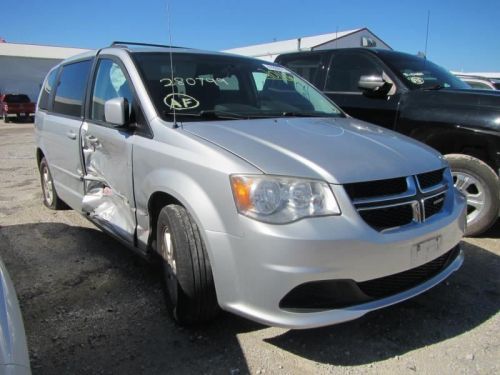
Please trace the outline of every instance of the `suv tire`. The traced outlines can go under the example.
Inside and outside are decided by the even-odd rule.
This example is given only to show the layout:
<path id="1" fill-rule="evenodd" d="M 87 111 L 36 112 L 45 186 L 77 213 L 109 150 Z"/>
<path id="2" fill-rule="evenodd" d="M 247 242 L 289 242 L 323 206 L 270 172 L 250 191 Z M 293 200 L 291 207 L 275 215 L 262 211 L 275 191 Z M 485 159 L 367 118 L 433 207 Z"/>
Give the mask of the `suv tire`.
<path id="1" fill-rule="evenodd" d="M 467 197 L 467 226 L 465 234 L 468 236 L 475 236 L 484 232 L 492 226 L 496 221 L 498 217 L 500 202 L 500 191 L 499 178 L 492 168 L 482 161 L 474 157 L 460 154 L 451 154 L 446 156 L 451 168 L 455 186 Z"/>
<path id="2" fill-rule="evenodd" d="M 44 156 L 41 160 L 39 167 L 40 175 L 43 197 L 43 201 L 44 205 L 50 209 L 55 210 L 61 210 L 67 207 L 63 201 L 58 197 L 50 171 L 48 164 Z"/>
<path id="3" fill-rule="evenodd" d="M 174 320 L 181 325 L 192 325 L 209 321 L 213 319 L 219 311 L 211 267 L 205 245 L 200 235 L 198 227 L 186 209 L 179 205 L 172 204 L 164 207 L 159 214 L 157 228 L 157 241 L 158 251 L 162 259 L 166 296 L 167 307 Z"/>

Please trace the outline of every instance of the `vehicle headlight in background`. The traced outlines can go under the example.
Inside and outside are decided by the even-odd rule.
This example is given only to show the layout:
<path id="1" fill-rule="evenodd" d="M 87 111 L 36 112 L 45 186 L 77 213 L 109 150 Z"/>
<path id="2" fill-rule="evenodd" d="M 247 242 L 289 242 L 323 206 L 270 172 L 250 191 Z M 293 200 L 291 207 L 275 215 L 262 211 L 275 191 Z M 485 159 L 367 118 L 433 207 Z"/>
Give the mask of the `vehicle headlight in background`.
<path id="1" fill-rule="evenodd" d="M 238 212 L 244 215 L 263 222 L 281 224 L 292 222 L 305 217 L 332 215 L 340 215 L 340 210 L 338 204 L 329 186 L 326 182 L 304 179 L 265 175 L 234 175 L 230 177 L 233 194 Z"/>

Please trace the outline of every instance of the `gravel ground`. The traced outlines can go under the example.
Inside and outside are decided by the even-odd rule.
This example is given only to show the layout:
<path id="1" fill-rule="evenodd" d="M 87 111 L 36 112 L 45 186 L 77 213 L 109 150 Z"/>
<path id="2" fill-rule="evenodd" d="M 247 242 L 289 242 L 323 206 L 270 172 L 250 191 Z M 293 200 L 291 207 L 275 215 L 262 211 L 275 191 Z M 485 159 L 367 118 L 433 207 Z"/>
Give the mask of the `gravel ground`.
<path id="1" fill-rule="evenodd" d="M 353 322 L 319 329 L 299 331 L 265 327 L 230 314 L 224 314 L 210 326 L 193 330 L 177 328 L 167 315 L 162 295 L 161 276 L 158 268 L 145 262 L 72 211 L 50 211 L 43 206 L 34 156 L 33 124 L 5 124 L 0 121 L 0 253 L 15 284 L 24 318 L 33 374 L 164 374 L 168 373 L 227 374 L 304 374 L 357 373 L 500 374 L 500 239 L 500 223 L 481 238 L 467 239 L 463 242 L 466 258 L 463 268 L 445 282 L 425 294 L 399 305 L 369 314 Z"/>

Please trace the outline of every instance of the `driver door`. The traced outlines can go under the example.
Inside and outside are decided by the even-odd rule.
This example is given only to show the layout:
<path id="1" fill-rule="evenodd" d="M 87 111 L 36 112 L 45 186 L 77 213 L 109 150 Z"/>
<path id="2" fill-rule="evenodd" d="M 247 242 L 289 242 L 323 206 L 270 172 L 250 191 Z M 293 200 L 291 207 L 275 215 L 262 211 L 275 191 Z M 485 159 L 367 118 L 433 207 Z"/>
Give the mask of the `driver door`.
<path id="1" fill-rule="evenodd" d="M 132 143 L 133 135 L 129 128 L 121 127 L 106 122 L 104 107 L 106 101 L 118 97 L 123 97 L 128 100 L 130 110 L 134 101 L 129 80 L 124 68 L 116 58 L 99 58 L 95 71 L 94 81 L 89 101 L 90 107 L 88 119 L 82 126 L 81 134 L 84 165 L 84 194 L 82 202 L 82 209 L 94 221 L 117 236 L 128 242 L 133 242 L 136 228 L 135 203 L 133 189 L 132 170 Z"/>

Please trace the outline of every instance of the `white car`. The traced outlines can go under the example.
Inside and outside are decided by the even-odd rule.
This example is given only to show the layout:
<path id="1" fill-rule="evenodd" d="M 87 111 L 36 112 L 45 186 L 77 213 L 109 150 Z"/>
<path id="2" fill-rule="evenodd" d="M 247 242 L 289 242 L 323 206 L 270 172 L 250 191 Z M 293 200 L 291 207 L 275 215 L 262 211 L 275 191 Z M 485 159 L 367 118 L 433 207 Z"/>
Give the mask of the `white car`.
<path id="1" fill-rule="evenodd" d="M 4 264 L 0 258 L 0 374 L 5 375 L 24 375 L 31 374 L 28 351 L 23 322 L 16 294 L 11 280 Z"/>

